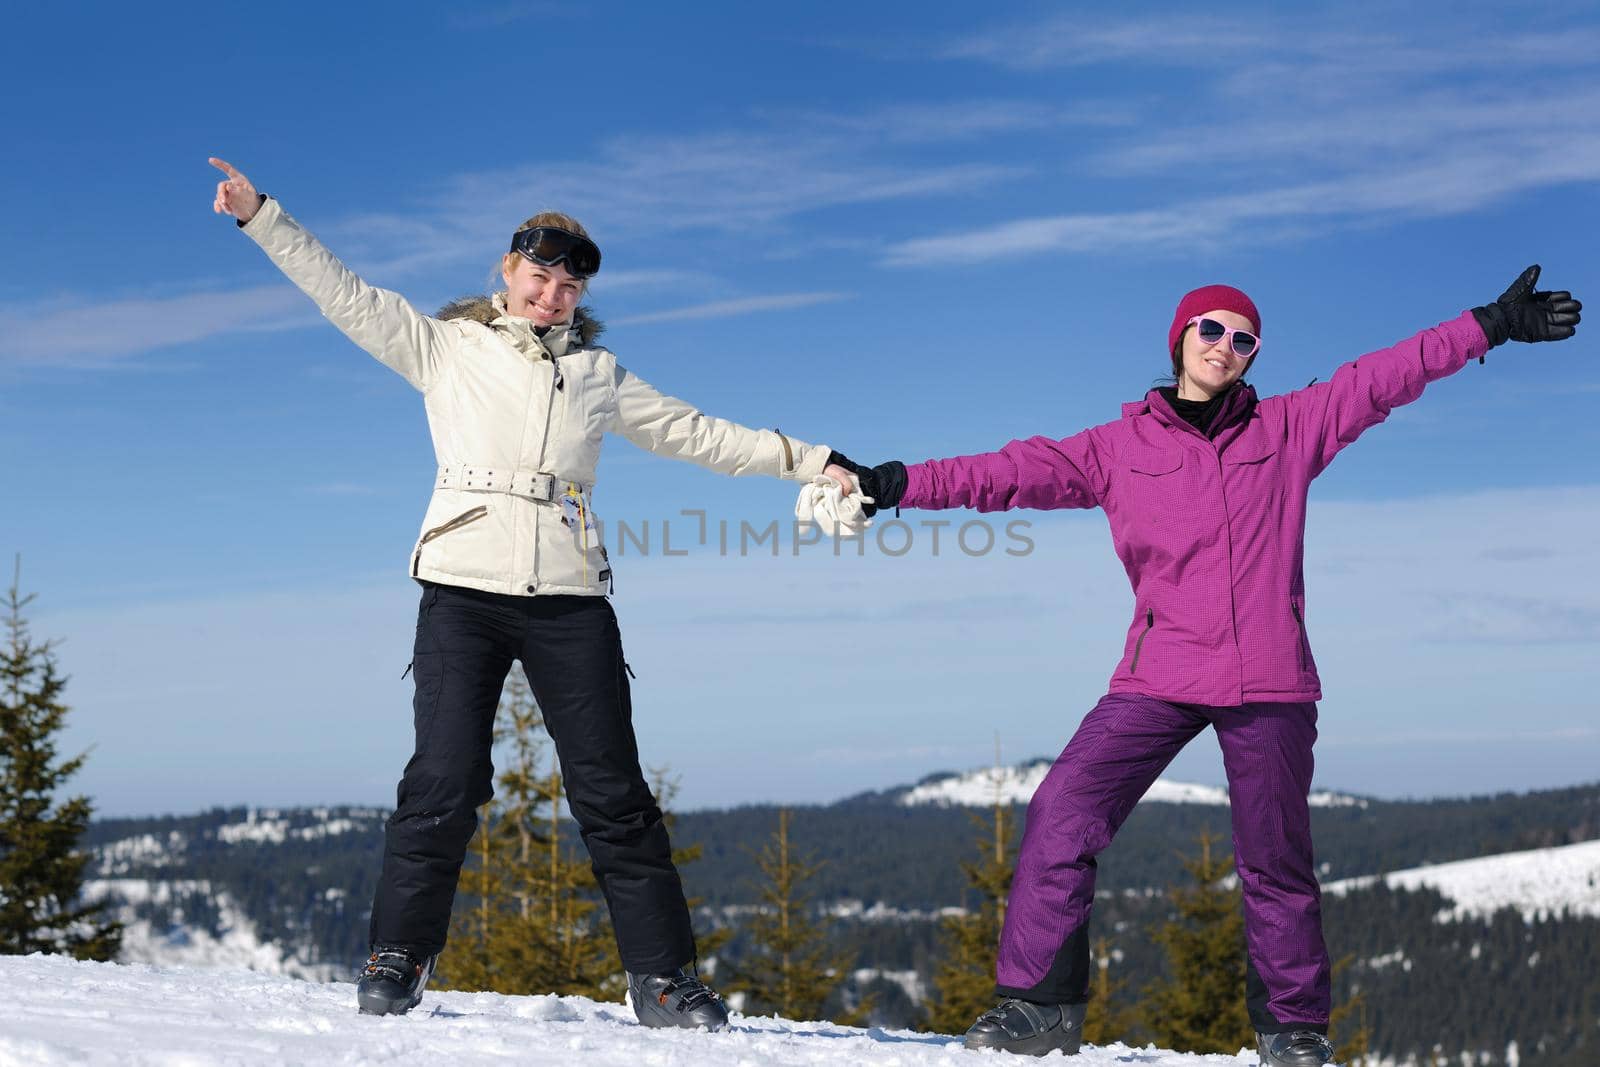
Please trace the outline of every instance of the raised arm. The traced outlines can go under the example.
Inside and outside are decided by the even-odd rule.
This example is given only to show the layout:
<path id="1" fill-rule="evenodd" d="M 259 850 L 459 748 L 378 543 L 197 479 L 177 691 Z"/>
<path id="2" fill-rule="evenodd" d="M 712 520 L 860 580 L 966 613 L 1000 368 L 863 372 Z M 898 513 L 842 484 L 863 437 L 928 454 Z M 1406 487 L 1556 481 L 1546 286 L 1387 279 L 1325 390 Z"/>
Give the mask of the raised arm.
<path id="1" fill-rule="evenodd" d="M 1474 309 L 1389 347 L 1369 353 L 1341 366 L 1328 381 L 1286 395 L 1290 439 L 1311 466 L 1313 476 L 1326 468 L 1337 454 L 1369 428 L 1385 420 L 1393 408 L 1417 400 L 1427 384 L 1454 373 L 1475 357 L 1481 360 L 1488 349 L 1509 340 L 1548 341 L 1572 337 L 1580 318 L 1581 305 L 1565 292 L 1535 292 L 1540 267 L 1529 267 L 1495 303 Z"/>
<path id="2" fill-rule="evenodd" d="M 317 304 L 324 316 L 359 346 L 407 379 L 416 389 L 426 392 L 434 381 L 451 327 L 420 313 L 397 293 L 370 286 L 346 267 L 308 231 L 299 225 L 277 202 L 260 194 L 245 176 L 226 161 L 212 157 L 209 162 L 228 176 L 218 184 L 214 212 L 235 217 L 241 227 L 266 253 L 276 266 Z"/>
<path id="3" fill-rule="evenodd" d="M 726 475 L 759 474 L 806 482 L 828 469 L 830 450 L 825 446 L 811 445 L 775 431 L 754 430 L 730 421 L 706 415 L 688 403 L 664 394 L 619 364 L 613 378 L 617 404 L 616 431 L 636 445 L 658 455 L 687 461 Z"/>

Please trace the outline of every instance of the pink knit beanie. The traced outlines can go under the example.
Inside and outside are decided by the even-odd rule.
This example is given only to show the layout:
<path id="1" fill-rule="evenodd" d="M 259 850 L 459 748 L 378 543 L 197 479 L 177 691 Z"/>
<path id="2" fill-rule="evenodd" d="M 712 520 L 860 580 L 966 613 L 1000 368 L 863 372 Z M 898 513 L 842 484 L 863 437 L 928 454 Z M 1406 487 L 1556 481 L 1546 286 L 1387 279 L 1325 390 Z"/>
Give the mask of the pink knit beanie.
<path id="1" fill-rule="evenodd" d="M 1234 312 L 1247 318 L 1251 323 L 1254 332 L 1259 336 L 1261 331 L 1261 319 L 1256 306 L 1247 295 L 1238 289 L 1224 285 L 1209 285 L 1190 291 L 1179 302 L 1169 332 L 1168 353 L 1173 352 L 1189 320 L 1195 316 L 1218 310 Z"/>

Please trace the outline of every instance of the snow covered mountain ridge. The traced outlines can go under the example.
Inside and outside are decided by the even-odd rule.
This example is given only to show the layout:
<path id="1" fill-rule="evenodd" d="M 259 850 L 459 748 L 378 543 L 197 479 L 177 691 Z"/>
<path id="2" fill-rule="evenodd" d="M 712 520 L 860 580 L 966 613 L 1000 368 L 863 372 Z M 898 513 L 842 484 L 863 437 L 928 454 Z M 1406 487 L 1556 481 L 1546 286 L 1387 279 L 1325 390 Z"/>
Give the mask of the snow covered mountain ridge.
<path id="1" fill-rule="evenodd" d="M 1394 889 L 1433 888 L 1453 904 L 1435 917 L 1438 922 L 1487 918 L 1502 908 L 1516 909 L 1526 921 L 1563 914 L 1600 916 L 1600 841 L 1588 841 L 1564 846 L 1520 851 L 1391 872 L 1386 874 L 1331 882 L 1324 886 L 1324 893 L 1343 894 L 1381 882 Z"/>
<path id="2" fill-rule="evenodd" d="M 903 792 L 898 801 L 904 806 L 930 805 L 987 807 L 999 802 L 1005 804 L 1028 803 L 1053 764 L 1049 759 L 1035 759 L 1017 765 L 929 776 Z M 1143 802 L 1228 805 L 1226 787 L 1177 782 L 1162 778 L 1157 780 L 1143 798 Z M 1368 802 L 1361 798 L 1319 790 L 1311 795 L 1310 802 L 1313 807 L 1366 807 Z"/>

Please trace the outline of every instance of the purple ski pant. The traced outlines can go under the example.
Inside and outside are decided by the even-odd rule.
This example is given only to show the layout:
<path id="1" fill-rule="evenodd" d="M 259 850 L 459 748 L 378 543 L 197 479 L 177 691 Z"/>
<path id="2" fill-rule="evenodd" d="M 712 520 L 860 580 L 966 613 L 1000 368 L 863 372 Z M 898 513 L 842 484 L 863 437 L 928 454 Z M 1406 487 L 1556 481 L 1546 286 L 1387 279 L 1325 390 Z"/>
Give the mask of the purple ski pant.
<path id="1" fill-rule="evenodd" d="M 1231 708 L 1178 704 L 1139 694 L 1111 693 L 1087 715 L 1031 800 L 999 948 L 996 988 L 1000 995 L 1054 1003 L 1086 1001 L 1089 975 L 1088 922 L 1094 895 L 1097 854 L 1107 847 L 1135 805 L 1179 751 L 1209 725 L 1216 728 L 1229 784 L 1236 868 L 1241 879 L 1250 977 L 1246 994 L 1256 1030 L 1326 1029 L 1330 1004 L 1330 965 L 1321 930 L 1320 890 L 1315 876 L 1308 807 L 1317 716 L 1315 703 L 1253 703 Z"/>

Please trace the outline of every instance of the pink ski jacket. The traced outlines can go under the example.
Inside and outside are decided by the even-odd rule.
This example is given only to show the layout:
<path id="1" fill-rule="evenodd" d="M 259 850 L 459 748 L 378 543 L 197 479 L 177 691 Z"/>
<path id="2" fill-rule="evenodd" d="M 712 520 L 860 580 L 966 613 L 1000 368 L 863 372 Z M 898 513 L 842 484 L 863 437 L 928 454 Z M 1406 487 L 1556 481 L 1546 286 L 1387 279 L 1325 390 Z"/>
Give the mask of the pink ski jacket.
<path id="1" fill-rule="evenodd" d="M 1135 596 L 1134 613 L 1109 691 L 1142 693 L 1171 701 L 1215 706 L 1319 700 L 1322 690 L 1307 637 L 1303 571 L 1304 527 L 1309 486 L 1341 450 L 1395 408 L 1418 398 L 1427 384 L 1451 374 L 1487 351 L 1487 340 L 1470 312 L 1341 366 L 1329 381 L 1257 402 L 1249 385 L 1236 386 L 1213 425 L 1223 427 L 1211 440 L 1177 416 L 1158 390 L 1123 408 L 1123 418 L 1059 440 L 1037 437 L 1012 442 L 998 451 L 910 465 L 901 507 L 927 509 L 966 507 L 985 512 L 1013 509 L 1103 508 Z"/>

